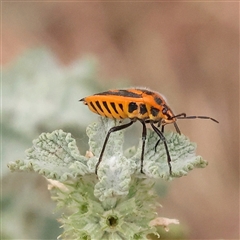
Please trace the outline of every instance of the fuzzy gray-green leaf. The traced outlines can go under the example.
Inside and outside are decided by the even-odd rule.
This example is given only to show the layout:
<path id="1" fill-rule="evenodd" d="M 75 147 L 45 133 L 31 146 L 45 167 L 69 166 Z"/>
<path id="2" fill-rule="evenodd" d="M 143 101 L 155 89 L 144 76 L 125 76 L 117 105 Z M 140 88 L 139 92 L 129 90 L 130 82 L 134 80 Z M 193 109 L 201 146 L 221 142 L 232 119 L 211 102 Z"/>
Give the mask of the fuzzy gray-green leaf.
<path id="1" fill-rule="evenodd" d="M 88 173 L 88 169 L 86 165 L 87 158 L 81 156 L 76 145 L 76 143 L 69 133 L 66 133 L 61 130 L 57 130 L 51 133 L 42 133 L 37 139 L 33 140 L 33 145 L 30 149 L 26 150 L 26 159 L 10 163 L 8 165 L 11 170 L 26 171 L 34 171 L 48 178 L 55 179 L 60 181 L 64 181 L 70 178 L 74 177 Z M 74 172 L 71 167 L 74 163 L 82 166 L 78 168 L 78 172 Z"/>
<path id="2" fill-rule="evenodd" d="M 186 136 L 173 132 L 168 132 L 164 134 L 171 159 L 172 172 L 172 176 L 170 176 L 169 168 L 167 159 L 166 149 L 162 141 L 159 143 L 155 150 L 156 143 L 159 139 L 158 135 L 154 131 L 150 130 L 147 138 L 145 155 L 144 156 L 144 172 L 147 176 L 155 178 L 162 178 L 166 180 L 170 179 L 174 177 L 180 177 L 185 175 L 191 170 L 195 168 L 201 168 L 207 166 L 207 162 L 200 156 L 196 156 L 196 144 L 191 142 Z M 141 149 L 142 147 L 140 143 L 137 153 L 131 158 L 136 161 L 140 158 Z M 140 164 L 137 166 L 140 167 Z"/>

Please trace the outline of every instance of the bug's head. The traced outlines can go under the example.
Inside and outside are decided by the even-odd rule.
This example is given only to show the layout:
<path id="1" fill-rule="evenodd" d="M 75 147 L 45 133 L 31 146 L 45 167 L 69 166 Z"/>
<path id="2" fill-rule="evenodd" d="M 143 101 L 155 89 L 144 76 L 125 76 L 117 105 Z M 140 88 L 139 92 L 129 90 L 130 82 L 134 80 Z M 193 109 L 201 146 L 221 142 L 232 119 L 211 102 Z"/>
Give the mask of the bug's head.
<path id="1" fill-rule="evenodd" d="M 170 108 L 169 108 L 166 104 L 162 105 L 161 114 L 161 119 L 159 123 L 159 127 L 161 123 L 163 127 L 164 125 L 173 123 L 176 130 L 179 134 L 181 134 L 180 130 L 176 122 L 178 118 L 179 115 L 174 115 L 174 114 Z"/>
<path id="2" fill-rule="evenodd" d="M 167 112 L 166 110 L 163 112 L 166 112 L 166 118 L 163 118 L 161 121 L 161 122 L 163 126 L 170 123 L 173 123 L 176 130 L 180 135 L 181 133 L 176 122 L 178 118 L 179 119 L 197 119 L 195 118 L 204 119 L 208 119 L 213 121 L 217 123 L 219 123 L 216 119 L 206 116 L 186 116 L 186 113 L 183 113 L 175 115 L 173 113 L 170 108 Z"/>
<path id="3" fill-rule="evenodd" d="M 161 118 L 162 118 L 161 122 L 163 125 L 170 124 L 176 122 L 177 119 L 172 111 L 168 106 L 164 104 L 162 107 L 161 114 Z"/>

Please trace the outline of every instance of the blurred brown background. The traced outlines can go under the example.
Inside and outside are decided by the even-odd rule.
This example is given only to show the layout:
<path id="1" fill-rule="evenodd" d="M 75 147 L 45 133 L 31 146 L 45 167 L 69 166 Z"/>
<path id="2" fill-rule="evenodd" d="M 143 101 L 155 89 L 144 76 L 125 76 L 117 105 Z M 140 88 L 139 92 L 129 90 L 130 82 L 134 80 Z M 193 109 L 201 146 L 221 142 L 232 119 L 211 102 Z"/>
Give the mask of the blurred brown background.
<path id="1" fill-rule="evenodd" d="M 67 65 L 79 57 L 89 54 L 95 55 L 99 62 L 99 78 L 108 90 L 109 82 L 116 81 L 117 87 L 119 79 L 129 79 L 133 86 L 145 86 L 162 93 L 166 96 L 175 113 L 185 112 L 189 115 L 204 115 L 219 119 L 220 125 L 207 120 L 179 120 L 179 125 L 182 132 L 198 145 L 198 153 L 208 160 L 209 166 L 203 170 L 195 170 L 185 177 L 169 183 L 170 187 L 168 196 L 160 201 L 163 207 L 160 211 L 161 216 L 179 219 L 181 224 L 188 227 L 189 239 L 238 239 L 239 235 L 239 3 L 235 2 L 101 2 L 2 2 L 2 61 L 5 66 L 28 48 L 43 45 L 49 47 L 57 56 L 62 63 Z"/>

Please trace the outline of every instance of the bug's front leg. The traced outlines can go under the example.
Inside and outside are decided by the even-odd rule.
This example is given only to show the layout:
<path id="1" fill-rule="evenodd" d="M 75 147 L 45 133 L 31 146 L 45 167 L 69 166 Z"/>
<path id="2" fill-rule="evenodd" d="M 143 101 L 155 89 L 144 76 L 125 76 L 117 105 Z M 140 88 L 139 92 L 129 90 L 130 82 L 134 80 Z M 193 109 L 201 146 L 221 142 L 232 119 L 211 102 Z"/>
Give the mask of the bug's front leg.
<path id="1" fill-rule="evenodd" d="M 168 148 L 166 141 L 166 139 L 163 134 L 164 129 L 163 128 L 161 132 L 159 129 L 153 124 L 155 123 L 150 122 L 151 125 L 153 129 L 158 135 L 160 138 L 160 140 L 162 140 L 164 144 L 167 156 L 167 160 L 169 168 L 169 174 L 172 175 L 171 157 L 170 156 Z"/>

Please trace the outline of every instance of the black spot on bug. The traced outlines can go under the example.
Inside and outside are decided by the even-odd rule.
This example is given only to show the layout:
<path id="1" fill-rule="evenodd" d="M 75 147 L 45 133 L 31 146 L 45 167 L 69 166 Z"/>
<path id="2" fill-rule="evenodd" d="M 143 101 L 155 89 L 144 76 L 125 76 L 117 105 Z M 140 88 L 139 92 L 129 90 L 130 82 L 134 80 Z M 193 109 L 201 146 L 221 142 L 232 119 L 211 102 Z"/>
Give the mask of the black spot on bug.
<path id="1" fill-rule="evenodd" d="M 145 115 L 143 114 L 147 113 L 147 109 L 145 104 L 140 104 L 140 114 Z"/>
<path id="2" fill-rule="evenodd" d="M 96 108 L 93 103 L 94 102 L 90 102 L 91 107 L 97 112 L 98 112 Z"/>
<path id="3" fill-rule="evenodd" d="M 105 108 L 108 112 L 109 113 L 111 114 L 111 112 L 108 106 L 106 101 L 103 101 L 103 104 Z"/>
<path id="4" fill-rule="evenodd" d="M 136 89 L 140 91 L 141 91 L 146 94 L 149 95 L 154 95 L 155 93 L 146 89 Z"/>
<path id="5" fill-rule="evenodd" d="M 123 105 L 121 103 L 119 104 L 118 105 L 123 112 Z"/>
<path id="6" fill-rule="evenodd" d="M 141 98 L 142 96 L 143 95 L 132 92 L 128 90 L 123 90 L 111 91 L 110 89 L 110 91 L 99 93 L 93 95 L 106 95 L 110 96 L 108 95 L 119 96 L 128 97 L 137 98 Z"/>
<path id="7" fill-rule="evenodd" d="M 100 101 L 96 101 L 96 104 L 98 108 L 99 108 L 101 112 L 104 112 L 99 102 Z"/>
<path id="8" fill-rule="evenodd" d="M 151 111 L 150 109 L 151 114 L 155 117 L 157 116 L 160 110 L 153 107 L 151 107 Z"/>
<path id="9" fill-rule="evenodd" d="M 161 105 L 163 101 L 162 100 L 162 99 L 158 97 L 154 97 L 155 102 L 159 105 Z"/>
<path id="10" fill-rule="evenodd" d="M 126 90 L 119 90 L 119 94 L 122 96 L 136 98 L 141 98 L 142 97 L 141 94 L 139 94 Z"/>
<path id="11" fill-rule="evenodd" d="M 130 102 L 128 106 L 128 112 L 131 113 L 136 110 L 138 109 L 138 105 L 134 102 Z"/>
<path id="12" fill-rule="evenodd" d="M 116 114 L 119 114 L 116 108 L 116 106 L 114 102 L 111 102 L 110 104 L 113 109 L 114 110 Z"/>

